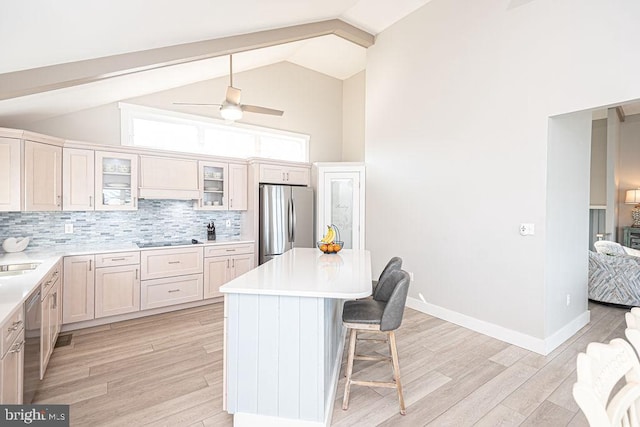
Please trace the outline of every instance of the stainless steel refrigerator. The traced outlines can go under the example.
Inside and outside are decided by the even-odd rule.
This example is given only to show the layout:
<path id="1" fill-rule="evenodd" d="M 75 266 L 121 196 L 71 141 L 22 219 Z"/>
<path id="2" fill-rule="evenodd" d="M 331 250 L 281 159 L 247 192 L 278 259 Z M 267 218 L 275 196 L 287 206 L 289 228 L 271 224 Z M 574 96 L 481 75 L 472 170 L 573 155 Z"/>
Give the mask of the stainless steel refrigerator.
<path id="1" fill-rule="evenodd" d="M 313 239 L 314 226 L 313 221 L 314 210 L 313 205 L 313 189 L 309 187 L 301 187 L 281 185 L 260 184 L 259 256 L 259 264 L 262 264 L 294 247 L 314 247 L 315 243 Z"/>

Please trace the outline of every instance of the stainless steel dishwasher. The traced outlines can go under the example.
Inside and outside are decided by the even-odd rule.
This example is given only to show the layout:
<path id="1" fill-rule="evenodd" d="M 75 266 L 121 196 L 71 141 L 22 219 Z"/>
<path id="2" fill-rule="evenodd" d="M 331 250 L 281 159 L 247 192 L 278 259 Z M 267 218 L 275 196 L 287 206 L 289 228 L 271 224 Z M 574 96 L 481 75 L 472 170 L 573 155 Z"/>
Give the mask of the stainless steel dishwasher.
<path id="1" fill-rule="evenodd" d="M 40 360 L 41 344 L 40 340 L 41 334 L 41 290 L 39 286 L 27 299 L 25 305 L 25 332 L 24 361 L 23 404 L 29 404 L 31 403 L 40 383 Z"/>

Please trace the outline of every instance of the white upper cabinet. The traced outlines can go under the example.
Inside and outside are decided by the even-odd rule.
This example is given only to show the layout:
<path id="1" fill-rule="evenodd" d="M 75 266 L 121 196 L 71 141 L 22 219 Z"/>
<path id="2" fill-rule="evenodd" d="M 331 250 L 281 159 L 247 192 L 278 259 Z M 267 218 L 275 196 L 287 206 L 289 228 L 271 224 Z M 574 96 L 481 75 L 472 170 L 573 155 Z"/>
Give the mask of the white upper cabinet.
<path id="1" fill-rule="evenodd" d="M 137 210 L 138 186 L 138 156 L 134 154 L 95 151 L 95 210 Z"/>
<path id="2" fill-rule="evenodd" d="M 20 181 L 21 165 L 21 147 L 19 139 L 9 138 L 0 138 L 0 211 L 19 211 L 21 207 L 21 185 Z"/>
<path id="3" fill-rule="evenodd" d="M 262 163 L 259 168 L 260 182 L 263 183 L 282 184 L 293 185 L 309 186 L 310 182 L 310 171 L 308 167 L 294 166 L 289 165 L 267 164 Z"/>
<path id="4" fill-rule="evenodd" d="M 200 195 L 195 204 L 195 209 L 206 210 L 247 210 L 247 165 L 230 163 L 199 161 L 199 177 Z"/>
<path id="5" fill-rule="evenodd" d="M 95 199 L 94 194 L 95 188 L 95 177 L 94 150 L 63 148 L 63 210 L 68 211 L 90 211 L 95 209 Z"/>
<path id="6" fill-rule="evenodd" d="M 24 168 L 25 211 L 58 211 L 62 209 L 62 147 L 31 141 L 24 141 Z"/>
<path id="7" fill-rule="evenodd" d="M 247 210 L 248 179 L 247 177 L 248 173 L 248 168 L 246 164 L 229 164 L 229 210 Z"/>
<path id="8" fill-rule="evenodd" d="M 140 156 L 140 197 L 144 198 L 159 199 L 196 199 L 200 196 L 198 181 L 198 161 L 196 160 L 149 156 Z"/>

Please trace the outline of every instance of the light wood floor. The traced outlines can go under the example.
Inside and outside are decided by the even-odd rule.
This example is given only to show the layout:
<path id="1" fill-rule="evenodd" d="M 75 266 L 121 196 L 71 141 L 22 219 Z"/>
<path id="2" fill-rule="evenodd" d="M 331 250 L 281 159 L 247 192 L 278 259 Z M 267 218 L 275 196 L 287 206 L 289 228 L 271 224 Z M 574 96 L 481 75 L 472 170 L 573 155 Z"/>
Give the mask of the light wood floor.
<path id="1" fill-rule="evenodd" d="M 395 390 L 352 386 L 349 411 L 341 410 L 344 378 L 340 381 L 333 416 L 334 426 L 498 426 L 587 426 L 586 420 L 571 397 L 577 355 L 591 341 L 605 342 L 624 335 L 624 310 L 590 303 L 591 323 L 546 357 L 516 347 L 407 308 L 403 325 L 397 332 L 399 357 L 408 415 L 399 416 Z M 36 403 L 62 403 L 71 404 L 71 426 L 133 426 L 149 424 L 155 426 L 232 426 L 232 418 L 222 410 L 222 305 L 218 303 L 202 307 L 73 332 L 71 345 L 55 349 L 44 381 L 36 396 Z M 389 381 L 392 372 L 389 364 L 357 361 L 354 368 L 354 378 Z M 359 353 L 386 351 L 385 344 L 363 343 L 358 346 Z"/>

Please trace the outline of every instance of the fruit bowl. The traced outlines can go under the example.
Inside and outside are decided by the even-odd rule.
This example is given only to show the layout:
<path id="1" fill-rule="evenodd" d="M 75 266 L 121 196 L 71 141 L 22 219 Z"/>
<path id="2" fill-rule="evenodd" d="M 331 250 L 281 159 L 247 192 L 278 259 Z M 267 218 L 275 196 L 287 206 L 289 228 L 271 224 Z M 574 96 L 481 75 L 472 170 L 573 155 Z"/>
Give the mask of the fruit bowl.
<path id="1" fill-rule="evenodd" d="M 333 254 L 337 253 L 342 249 L 344 245 L 344 241 L 335 241 L 332 243 L 325 243 L 321 241 L 318 241 L 317 244 L 318 249 L 322 251 L 323 253 L 328 254 Z"/>

